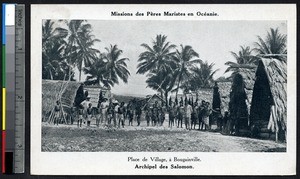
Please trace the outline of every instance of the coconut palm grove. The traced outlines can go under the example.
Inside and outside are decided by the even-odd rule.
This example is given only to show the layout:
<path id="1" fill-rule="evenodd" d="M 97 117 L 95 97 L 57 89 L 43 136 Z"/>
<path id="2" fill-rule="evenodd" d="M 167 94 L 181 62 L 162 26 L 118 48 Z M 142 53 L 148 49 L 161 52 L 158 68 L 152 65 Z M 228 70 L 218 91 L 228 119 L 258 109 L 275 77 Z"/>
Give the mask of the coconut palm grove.
<path id="1" fill-rule="evenodd" d="M 88 20 L 44 20 L 42 30 L 42 151 L 153 151 L 174 152 L 181 151 L 216 152 L 220 151 L 231 152 L 243 151 L 250 152 L 286 152 L 287 112 L 287 96 L 286 92 L 287 76 L 287 35 L 283 33 L 277 28 L 270 28 L 266 31 L 266 35 L 256 34 L 251 46 L 240 44 L 239 51 L 228 51 L 232 58 L 223 64 L 226 68 L 224 75 L 216 77 L 219 70 L 212 59 L 203 59 L 201 53 L 189 44 L 189 38 L 179 44 L 174 44 L 167 34 L 158 33 L 154 36 L 145 36 L 146 42 L 133 48 L 138 55 L 138 59 L 131 59 L 125 56 L 123 50 L 119 44 L 111 44 L 103 48 L 99 48 L 103 44 L 109 44 L 103 37 L 94 35 L 96 30 Z M 114 89 L 120 88 L 120 84 L 128 85 L 133 75 L 142 76 L 145 80 L 139 85 L 146 89 L 151 89 L 153 93 L 145 91 L 142 95 L 136 96 L 129 93 L 138 89 L 128 88 L 128 93 L 124 94 L 114 93 Z M 129 61 L 136 61 L 135 66 L 130 65 Z"/>

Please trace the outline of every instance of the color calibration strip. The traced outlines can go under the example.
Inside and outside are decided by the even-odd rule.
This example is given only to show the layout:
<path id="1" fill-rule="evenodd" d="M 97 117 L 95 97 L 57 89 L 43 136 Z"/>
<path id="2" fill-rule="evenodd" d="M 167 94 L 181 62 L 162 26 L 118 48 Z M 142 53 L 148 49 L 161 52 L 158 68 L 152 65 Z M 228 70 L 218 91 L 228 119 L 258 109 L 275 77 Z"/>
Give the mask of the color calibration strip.
<path id="1" fill-rule="evenodd" d="M 3 10 L 3 25 L 2 44 L 3 48 L 2 55 L 3 53 L 2 62 L 2 69 L 3 73 L 2 74 L 3 78 L 2 81 L 2 112 L 2 173 L 13 173 L 13 162 L 14 140 L 14 131 L 15 109 L 15 99 L 14 101 L 15 91 L 15 4 L 3 4 L 2 8 Z"/>
<path id="2" fill-rule="evenodd" d="M 2 4 L 2 78 L 2 149 L 1 153 L 2 157 L 2 173 L 8 174 L 13 173 L 24 173 L 24 157 L 25 153 L 24 149 L 25 145 L 25 96 L 25 23 L 25 5 L 7 4 Z"/>

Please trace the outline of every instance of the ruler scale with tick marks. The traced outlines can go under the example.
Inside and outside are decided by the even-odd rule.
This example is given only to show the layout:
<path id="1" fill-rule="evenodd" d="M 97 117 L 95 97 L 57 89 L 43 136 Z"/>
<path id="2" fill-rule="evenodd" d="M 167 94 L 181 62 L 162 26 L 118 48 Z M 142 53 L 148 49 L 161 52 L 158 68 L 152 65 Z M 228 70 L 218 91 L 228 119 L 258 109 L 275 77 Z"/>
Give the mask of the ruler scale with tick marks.
<path id="1" fill-rule="evenodd" d="M 2 4 L 3 17 L 3 37 L 2 41 L 3 47 L 2 54 L 3 52 L 2 67 L 3 72 L 2 85 L 2 103 L 3 107 L 2 118 L 2 173 L 10 174 L 11 173 L 24 173 L 25 147 L 25 6 L 16 4 Z"/>

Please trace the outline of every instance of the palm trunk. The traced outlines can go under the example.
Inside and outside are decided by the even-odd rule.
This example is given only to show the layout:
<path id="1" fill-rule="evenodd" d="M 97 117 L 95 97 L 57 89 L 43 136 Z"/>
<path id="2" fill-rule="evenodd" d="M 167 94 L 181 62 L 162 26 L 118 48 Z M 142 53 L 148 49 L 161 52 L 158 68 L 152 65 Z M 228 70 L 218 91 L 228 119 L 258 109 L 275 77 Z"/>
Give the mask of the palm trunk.
<path id="1" fill-rule="evenodd" d="M 177 98 L 180 84 L 180 81 L 179 81 L 177 86 L 176 95 L 175 93 L 175 98 Z"/>
<path id="2" fill-rule="evenodd" d="M 53 80 L 53 76 L 51 70 L 49 71 L 50 77 L 50 79 Z"/>
<path id="3" fill-rule="evenodd" d="M 165 95 L 166 107 L 168 107 L 168 93 L 169 92 L 165 91 Z"/>
<path id="4" fill-rule="evenodd" d="M 81 75 L 83 63 L 83 61 L 81 61 L 79 72 L 79 82 L 81 82 Z"/>
<path id="5" fill-rule="evenodd" d="M 176 91 L 175 98 L 177 98 L 178 93 L 181 81 L 182 75 L 182 74 L 181 72 L 178 80 L 177 90 Z"/>

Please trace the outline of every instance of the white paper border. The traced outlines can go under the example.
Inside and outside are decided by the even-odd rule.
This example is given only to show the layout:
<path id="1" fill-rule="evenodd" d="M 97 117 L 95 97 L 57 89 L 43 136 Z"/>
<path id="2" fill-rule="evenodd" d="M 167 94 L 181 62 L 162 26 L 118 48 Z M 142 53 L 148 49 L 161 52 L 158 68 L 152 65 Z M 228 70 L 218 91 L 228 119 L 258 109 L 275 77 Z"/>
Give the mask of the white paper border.
<path id="1" fill-rule="evenodd" d="M 166 175 L 290 175 L 295 174 L 296 170 L 296 5 L 290 4 L 272 4 L 230 5 L 134 5 L 71 5 L 31 5 L 31 117 L 31 174 L 54 175 Z M 287 20 L 288 68 L 288 85 L 287 92 L 288 96 L 287 115 L 288 122 L 287 141 L 287 152 L 283 153 L 233 153 L 191 152 L 93 152 L 41 152 L 41 69 L 42 55 L 41 51 L 42 47 L 42 19 L 79 19 L 102 20 Z M 203 161 L 193 163 L 195 170 L 134 170 L 134 163 L 127 163 L 127 156 L 140 157 L 160 156 L 168 158 L 174 156 L 183 157 L 191 157 L 198 156 Z M 203 11 L 212 12 L 217 12 L 220 16 L 210 17 L 200 17 L 196 16 L 190 17 L 185 16 L 167 17 L 138 17 L 134 16 L 130 17 L 110 16 L 110 11 L 128 12 L 145 11 L 162 12 L 166 10 L 170 11 L 191 12 Z"/>

